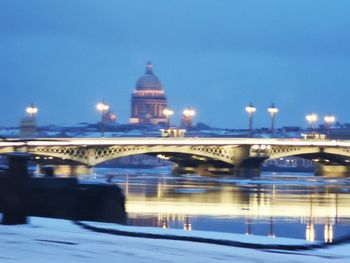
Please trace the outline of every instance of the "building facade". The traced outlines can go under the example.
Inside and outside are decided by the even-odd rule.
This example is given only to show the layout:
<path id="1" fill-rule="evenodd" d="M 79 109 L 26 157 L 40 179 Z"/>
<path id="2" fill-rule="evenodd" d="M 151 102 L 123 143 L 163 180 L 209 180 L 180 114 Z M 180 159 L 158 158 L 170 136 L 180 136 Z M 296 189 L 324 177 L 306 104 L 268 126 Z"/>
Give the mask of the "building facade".
<path id="1" fill-rule="evenodd" d="M 158 78 L 153 72 L 153 65 L 149 61 L 146 65 L 146 69 L 145 74 L 138 79 L 136 83 L 136 88 L 132 94 L 131 101 L 131 113 L 130 124 L 141 124 L 162 125 L 167 123 L 167 117 L 163 114 L 163 110 L 167 107 L 167 101 L 162 84 Z"/>

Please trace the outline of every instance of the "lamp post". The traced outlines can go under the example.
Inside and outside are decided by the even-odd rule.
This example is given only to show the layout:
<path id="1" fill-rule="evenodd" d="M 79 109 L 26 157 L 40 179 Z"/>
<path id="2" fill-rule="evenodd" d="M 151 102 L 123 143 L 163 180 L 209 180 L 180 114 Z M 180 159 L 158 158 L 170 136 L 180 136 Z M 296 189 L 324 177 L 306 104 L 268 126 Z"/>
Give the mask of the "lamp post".
<path id="1" fill-rule="evenodd" d="M 101 137 L 104 137 L 104 121 L 105 113 L 108 111 L 109 107 L 109 106 L 103 99 L 102 102 L 97 103 L 96 107 L 99 112 L 100 110 L 101 114 Z"/>
<path id="2" fill-rule="evenodd" d="M 26 108 L 26 111 L 31 118 L 34 118 L 35 116 L 38 112 L 38 108 L 36 107 L 32 104 Z"/>
<path id="3" fill-rule="evenodd" d="M 266 110 L 270 113 L 271 119 L 271 126 L 270 131 L 271 129 L 271 134 L 275 133 L 274 132 L 275 118 L 275 117 L 278 112 L 278 108 L 272 103 L 270 107 Z"/>
<path id="4" fill-rule="evenodd" d="M 325 123 L 328 130 L 335 122 L 336 120 L 336 117 L 333 115 L 326 115 L 324 118 Z"/>
<path id="5" fill-rule="evenodd" d="M 170 126 L 170 118 L 174 113 L 174 111 L 168 108 L 165 108 L 163 111 L 163 113 L 165 116 L 167 120 L 167 128 L 171 127 Z"/>
<path id="6" fill-rule="evenodd" d="M 253 115 L 256 111 L 256 109 L 251 102 L 245 109 L 248 114 L 249 120 L 249 129 L 250 133 L 252 133 L 253 127 Z"/>
<path id="7" fill-rule="evenodd" d="M 328 116 L 327 114 L 324 118 L 325 124 L 326 133 L 329 138 L 330 135 L 330 127 L 335 123 L 336 119 L 337 118 L 333 115 L 328 114 Z"/>
<path id="8" fill-rule="evenodd" d="M 20 137 L 35 137 L 36 135 L 37 127 L 36 120 L 36 116 L 38 112 L 38 108 L 32 104 L 30 104 L 25 110 L 28 115 L 28 117 L 22 118 L 20 122 Z"/>
<path id="9" fill-rule="evenodd" d="M 194 117 L 196 113 L 192 108 L 188 108 L 184 109 L 182 117 L 182 126 L 186 127 L 184 128 L 188 128 L 192 127 L 192 122 Z"/>
<path id="10" fill-rule="evenodd" d="M 312 130 L 313 128 L 313 124 L 317 122 L 318 118 L 317 114 L 313 113 L 306 115 L 306 119 L 310 125 L 310 129 Z"/>

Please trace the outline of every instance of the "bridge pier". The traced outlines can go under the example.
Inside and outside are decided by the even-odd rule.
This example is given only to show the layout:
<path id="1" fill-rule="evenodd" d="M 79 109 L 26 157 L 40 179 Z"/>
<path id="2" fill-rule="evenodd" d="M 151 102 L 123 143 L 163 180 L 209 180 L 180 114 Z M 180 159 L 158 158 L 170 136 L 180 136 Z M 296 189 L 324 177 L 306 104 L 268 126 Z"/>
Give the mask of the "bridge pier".
<path id="1" fill-rule="evenodd" d="M 315 171 L 315 175 L 319 176 L 330 177 L 349 177 L 350 175 L 350 166 L 344 165 L 329 165 L 317 164 L 316 167 Z"/>

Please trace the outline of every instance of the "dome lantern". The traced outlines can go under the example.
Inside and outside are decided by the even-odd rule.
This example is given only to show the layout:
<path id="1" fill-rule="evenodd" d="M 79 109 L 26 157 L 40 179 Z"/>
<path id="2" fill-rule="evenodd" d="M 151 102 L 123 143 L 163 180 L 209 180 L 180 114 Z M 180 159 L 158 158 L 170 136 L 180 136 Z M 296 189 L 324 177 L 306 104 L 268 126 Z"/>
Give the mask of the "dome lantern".
<path id="1" fill-rule="evenodd" d="M 157 76 L 153 73 L 153 65 L 151 62 L 147 62 L 146 65 L 146 69 L 145 74 L 138 79 L 136 83 L 136 90 L 163 90 L 162 84 L 161 83 Z"/>
<path id="2" fill-rule="evenodd" d="M 146 69 L 145 74 L 153 74 L 153 65 L 149 60 L 146 64 Z"/>

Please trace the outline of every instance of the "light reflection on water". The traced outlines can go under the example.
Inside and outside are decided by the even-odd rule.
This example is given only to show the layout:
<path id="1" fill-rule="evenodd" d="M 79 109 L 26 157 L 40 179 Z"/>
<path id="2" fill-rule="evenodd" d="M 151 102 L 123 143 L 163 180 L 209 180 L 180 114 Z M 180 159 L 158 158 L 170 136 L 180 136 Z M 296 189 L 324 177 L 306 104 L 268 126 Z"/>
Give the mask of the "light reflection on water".
<path id="1" fill-rule="evenodd" d="M 127 200 L 126 204 L 130 225 L 149 226 L 168 228 L 180 228 L 186 230 L 201 230 L 236 233 L 251 235 L 263 235 L 273 237 L 286 237 L 331 242 L 336 238 L 350 233 L 350 178 L 324 178 L 306 174 L 263 174 L 259 177 L 250 179 L 226 177 L 207 177 L 194 175 L 172 176 L 169 169 L 125 169 L 95 168 L 96 180 L 109 180 L 113 183 L 117 183 L 123 190 Z"/>

